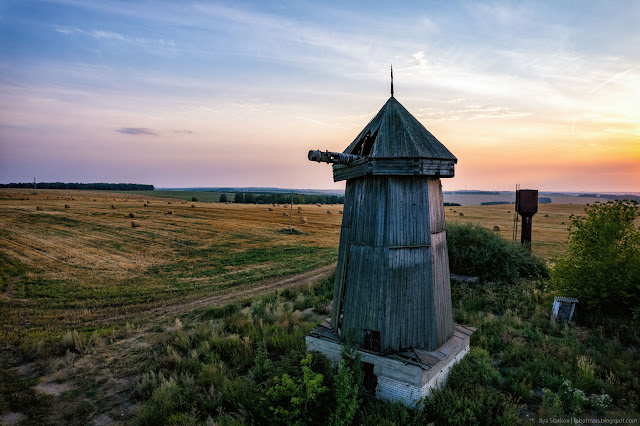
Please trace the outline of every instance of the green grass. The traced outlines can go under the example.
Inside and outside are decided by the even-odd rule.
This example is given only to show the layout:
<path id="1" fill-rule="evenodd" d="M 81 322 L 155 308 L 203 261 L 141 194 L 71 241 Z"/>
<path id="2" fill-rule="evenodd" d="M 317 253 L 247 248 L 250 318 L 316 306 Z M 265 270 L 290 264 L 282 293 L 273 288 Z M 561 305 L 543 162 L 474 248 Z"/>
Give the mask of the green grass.
<path id="1" fill-rule="evenodd" d="M 589 329 L 578 325 L 554 325 L 549 318 L 553 294 L 544 291 L 545 281 L 519 280 L 509 285 L 492 282 L 481 284 L 454 284 L 452 291 L 456 322 L 480 327 L 473 336 L 471 353 L 452 369 L 446 386 L 426 402 L 425 411 L 415 411 L 401 405 L 378 400 L 361 393 L 353 424 L 500 424 L 509 425 L 530 423 L 525 417 L 572 416 L 635 417 L 640 399 L 640 368 L 635 357 L 640 339 L 638 332 L 627 334 L 637 324 L 617 322 L 617 327 Z M 317 299 L 330 297 L 332 282 L 331 278 L 313 289 L 265 297 L 244 303 L 211 309 L 185 319 L 183 327 L 167 336 L 153 348 L 148 363 L 143 366 L 133 396 L 143 404 L 135 419 L 136 424 L 167 423 L 172 416 L 180 416 L 194 424 L 204 424 L 208 418 L 225 425 L 232 420 L 241 424 L 280 424 L 278 418 L 273 417 L 274 405 L 283 404 L 285 410 L 293 409 L 284 398 L 273 399 L 271 390 L 285 374 L 301 387 L 304 380 L 300 364 L 305 353 L 304 336 L 316 322 L 302 315 L 299 310 L 312 306 Z M 328 389 L 319 395 L 316 402 L 300 411 L 301 424 L 323 424 L 336 406 L 336 370 L 321 354 L 314 354 L 311 366 L 314 374 L 322 374 L 322 385 Z"/>
<path id="2" fill-rule="evenodd" d="M 318 322 L 301 314 L 299 309 L 311 306 L 318 297 L 330 297 L 333 278 L 322 281 L 320 285 L 297 292 L 289 291 L 249 301 L 243 305 L 230 305 L 224 308 L 212 308 L 192 317 L 153 348 L 147 363 L 140 368 L 141 375 L 134 388 L 133 399 L 143 403 L 134 420 L 135 424 L 146 425 L 168 423 L 175 416 L 194 422 L 205 422 L 209 417 L 224 425 L 240 411 L 244 413 L 244 418 L 264 425 L 277 423 L 269 407 L 273 402 L 265 392 L 273 386 L 277 377 L 287 374 L 295 378 L 300 378 L 299 365 L 305 353 L 304 337 Z M 316 360 L 313 366 L 331 375 L 331 368 L 327 362 Z M 328 398 L 320 398 L 314 406 L 317 413 L 328 411 L 319 404 Z M 262 349 L 268 357 L 259 364 L 257 355 Z"/>
<path id="3" fill-rule="evenodd" d="M 96 282 L 86 281 L 77 278 L 57 279 L 46 279 L 32 269 L 0 253 L 0 262 L 3 266 L 0 276 L 0 284 L 4 291 L 9 280 L 13 280 L 12 300 L 0 299 L 0 308 L 3 312 L 3 321 L 0 325 L 0 339 L 6 343 L 28 345 L 40 339 L 55 340 L 67 329 L 72 327 L 87 331 L 95 329 L 93 323 L 98 318 L 116 315 L 124 307 L 130 312 L 146 309 L 154 304 L 168 300 L 174 302 L 215 293 L 225 289 L 250 285 L 264 280 L 293 275 L 326 265 L 335 259 L 336 249 L 291 245 L 276 245 L 265 249 L 230 250 L 224 247 L 210 247 L 206 249 L 183 248 L 184 256 L 180 261 L 150 268 L 137 277 L 119 278 L 105 277 Z"/>

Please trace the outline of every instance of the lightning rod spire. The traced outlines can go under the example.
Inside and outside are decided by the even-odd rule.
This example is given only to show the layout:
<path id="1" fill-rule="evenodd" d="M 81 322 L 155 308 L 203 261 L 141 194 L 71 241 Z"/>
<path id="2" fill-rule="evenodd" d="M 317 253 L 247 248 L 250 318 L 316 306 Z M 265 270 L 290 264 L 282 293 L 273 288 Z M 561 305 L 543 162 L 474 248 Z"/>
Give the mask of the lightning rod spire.
<path id="1" fill-rule="evenodd" d="M 394 97 L 393 78 L 393 68 L 391 64 L 391 97 Z"/>

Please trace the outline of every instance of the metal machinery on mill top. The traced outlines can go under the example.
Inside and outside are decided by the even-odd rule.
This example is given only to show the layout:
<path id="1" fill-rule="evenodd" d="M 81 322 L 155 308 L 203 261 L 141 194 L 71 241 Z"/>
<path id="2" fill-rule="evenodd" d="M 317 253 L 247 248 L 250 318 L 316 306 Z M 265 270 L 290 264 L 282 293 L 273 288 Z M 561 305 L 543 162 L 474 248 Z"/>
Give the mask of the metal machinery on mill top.
<path id="1" fill-rule="evenodd" d="M 309 160 L 333 164 L 334 181 L 346 180 L 345 200 L 335 283 L 331 326 L 342 342 L 348 340 L 373 353 L 388 354 L 410 348 L 436 349 L 452 337 L 454 331 L 450 290 L 450 280 L 441 179 L 453 177 L 457 158 L 394 98 L 392 81 L 391 96 L 382 108 L 343 153 L 309 151 Z"/>

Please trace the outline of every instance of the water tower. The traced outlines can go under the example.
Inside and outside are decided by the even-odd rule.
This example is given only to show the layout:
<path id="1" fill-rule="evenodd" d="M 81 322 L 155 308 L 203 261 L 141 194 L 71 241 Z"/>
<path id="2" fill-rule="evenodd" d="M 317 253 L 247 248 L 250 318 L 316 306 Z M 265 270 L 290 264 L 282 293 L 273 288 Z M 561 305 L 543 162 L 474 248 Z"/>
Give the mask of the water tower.
<path id="1" fill-rule="evenodd" d="M 412 404 L 443 383 L 450 367 L 468 352 L 470 334 L 476 329 L 453 325 L 450 288 L 450 280 L 441 179 L 453 177 L 457 158 L 394 98 L 392 81 L 391 97 L 343 153 L 309 151 L 309 160 L 333 164 L 334 181 L 346 180 L 345 201 L 338 256 L 331 321 L 313 330 L 307 338 L 307 349 L 321 351 L 334 360 L 338 360 L 343 345 L 348 342 L 356 345 L 376 382 L 376 393 L 381 397 Z"/>

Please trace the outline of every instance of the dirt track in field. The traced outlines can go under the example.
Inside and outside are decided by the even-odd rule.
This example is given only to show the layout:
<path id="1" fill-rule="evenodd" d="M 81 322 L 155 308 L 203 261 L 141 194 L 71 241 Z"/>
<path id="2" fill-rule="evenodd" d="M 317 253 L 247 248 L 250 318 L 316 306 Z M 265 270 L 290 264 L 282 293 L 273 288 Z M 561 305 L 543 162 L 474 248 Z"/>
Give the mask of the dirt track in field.
<path id="1" fill-rule="evenodd" d="M 313 284 L 318 281 L 331 275 L 335 271 L 336 263 L 307 272 L 278 280 L 271 280 L 250 288 L 240 290 L 231 288 L 227 293 L 206 297 L 180 304 L 156 307 L 145 311 L 138 311 L 134 313 L 111 317 L 106 320 L 110 321 L 121 321 L 135 317 L 148 317 L 161 318 L 186 313 L 198 308 L 215 306 L 217 307 L 222 306 L 274 291 L 284 290 Z"/>
<path id="2" fill-rule="evenodd" d="M 87 413 L 93 424 L 110 425 L 128 424 L 135 410 L 135 406 L 131 402 L 131 392 L 140 372 L 139 367 L 149 352 L 142 350 L 151 346 L 170 329 L 168 318 L 191 312 L 195 309 L 213 306 L 222 306 L 264 294 L 313 284 L 320 280 L 329 276 L 335 269 L 335 263 L 304 273 L 280 279 L 267 281 L 243 290 L 232 289 L 229 293 L 207 297 L 180 304 L 159 307 L 130 314 L 131 317 L 146 317 L 149 321 L 144 326 L 108 343 L 94 346 L 82 355 L 66 355 L 67 361 L 53 371 L 49 368 L 36 368 L 34 363 L 24 364 L 13 369 L 15 373 L 24 378 L 38 378 L 40 382 L 32 389 L 38 394 L 45 394 L 51 399 L 57 408 L 47 413 L 46 418 L 40 419 L 52 424 L 68 423 L 71 416 L 83 407 L 91 406 L 91 411 Z M 104 319 L 108 321 L 120 321 L 128 319 L 126 315 Z M 27 418 L 21 413 L 9 413 L 20 419 Z M 93 389 L 94 396 L 86 396 L 88 389 Z M 161 331 L 153 330 L 157 325 L 162 325 Z M 42 375 L 46 369 L 50 371 L 46 375 Z"/>

